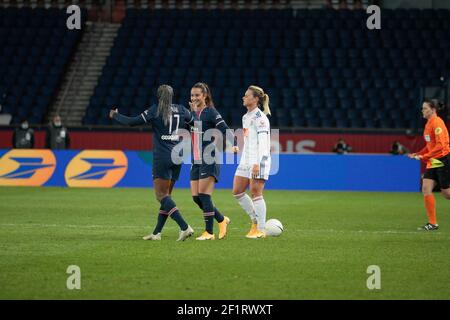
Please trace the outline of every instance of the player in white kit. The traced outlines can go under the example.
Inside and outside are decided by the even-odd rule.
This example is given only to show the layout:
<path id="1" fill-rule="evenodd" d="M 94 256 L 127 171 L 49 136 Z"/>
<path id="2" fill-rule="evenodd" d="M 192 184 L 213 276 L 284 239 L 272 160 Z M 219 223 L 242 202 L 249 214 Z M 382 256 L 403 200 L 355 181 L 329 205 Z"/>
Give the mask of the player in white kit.
<path id="1" fill-rule="evenodd" d="M 265 94 L 262 88 L 255 86 L 250 86 L 245 93 L 243 100 L 243 105 L 247 108 L 247 112 L 243 117 L 244 144 L 240 163 L 236 171 L 233 183 L 233 195 L 238 201 L 243 210 L 248 214 L 252 221 L 252 226 L 246 237 L 252 239 L 265 238 L 266 206 L 263 196 L 263 191 L 265 183 L 268 179 L 271 165 L 270 148 L 270 123 L 267 115 L 270 115 L 269 100 L 269 96 Z M 245 192 L 249 186 L 251 197 Z M 262 107 L 263 111 L 259 108 Z"/>

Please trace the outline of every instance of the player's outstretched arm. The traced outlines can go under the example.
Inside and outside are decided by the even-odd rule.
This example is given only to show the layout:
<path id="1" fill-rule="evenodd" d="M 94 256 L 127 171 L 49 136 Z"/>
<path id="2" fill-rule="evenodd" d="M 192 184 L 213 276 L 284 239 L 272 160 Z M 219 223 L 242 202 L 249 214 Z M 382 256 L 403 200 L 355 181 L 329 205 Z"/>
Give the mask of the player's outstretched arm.
<path id="1" fill-rule="evenodd" d="M 239 152 L 239 149 L 237 145 L 237 139 L 235 135 L 233 134 L 227 134 L 227 132 L 231 132 L 229 127 L 226 123 L 225 121 L 220 114 L 216 111 L 212 113 L 212 116 L 211 121 L 215 122 L 215 127 L 224 135 L 228 143 L 228 144 L 232 146 L 231 153 L 235 153 Z"/>
<path id="2" fill-rule="evenodd" d="M 192 112 L 183 106 L 182 107 L 184 114 L 184 120 L 187 126 L 188 125 L 189 127 L 193 127 L 195 122 L 200 120 L 198 116 L 196 111 L 192 110 L 192 104 L 190 103 Z"/>
<path id="3" fill-rule="evenodd" d="M 133 126 L 142 125 L 142 124 L 147 123 L 146 122 L 142 114 L 138 116 L 134 117 L 128 117 L 123 115 L 119 113 L 117 107 L 116 109 L 112 109 L 109 114 L 110 118 L 114 119 L 118 122 L 123 125 Z"/>

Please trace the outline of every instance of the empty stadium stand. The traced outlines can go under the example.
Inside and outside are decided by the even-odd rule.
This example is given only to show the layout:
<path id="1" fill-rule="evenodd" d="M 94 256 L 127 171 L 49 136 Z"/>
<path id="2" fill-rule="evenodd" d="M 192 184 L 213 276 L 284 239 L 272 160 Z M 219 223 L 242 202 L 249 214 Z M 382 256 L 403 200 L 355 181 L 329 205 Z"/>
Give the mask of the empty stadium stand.
<path id="1" fill-rule="evenodd" d="M 266 89 L 270 95 L 274 113 L 273 123 L 277 126 L 360 128 L 407 128 L 416 126 L 421 86 L 440 83 L 440 79 L 450 74 L 450 10 L 383 10 L 382 30 L 369 31 L 366 27 L 367 14 L 361 10 L 181 10 L 148 10 L 128 9 L 83 121 L 86 124 L 110 124 L 106 111 L 112 106 L 118 106 L 124 113 L 136 114 L 154 101 L 153 94 L 158 84 L 169 83 L 175 87 L 177 101 L 186 104 L 189 98 L 190 87 L 197 81 L 210 83 L 218 109 L 231 124 L 239 125 L 243 110 L 240 99 L 248 85 L 257 84 Z"/>
<path id="2" fill-rule="evenodd" d="M 239 126 L 244 109 L 241 104 L 241 97 L 249 84 L 259 84 L 270 94 L 273 113 L 272 124 L 277 127 L 340 128 L 415 128 L 421 124 L 418 112 L 423 86 L 441 86 L 450 76 L 450 10 L 383 9 L 381 30 L 367 30 L 366 25 L 367 14 L 362 10 L 306 9 L 233 10 L 150 9 L 129 8 L 121 23 L 112 47 L 85 112 L 75 111 L 83 125 L 112 125 L 107 112 L 113 106 L 128 114 L 137 114 L 154 102 L 154 93 L 160 83 L 170 83 L 175 89 L 177 102 L 187 104 L 191 86 L 199 80 L 210 84 L 217 107 L 231 125 Z M 58 91 L 81 37 L 81 31 L 69 31 L 65 26 L 67 16 L 64 9 L 20 8 L 0 8 L 0 109 L 2 114 L 12 114 L 12 124 L 17 124 L 24 117 L 31 123 L 42 123 L 56 110 L 50 111 L 50 106 L 55 104 Z"/>
<path id="3" fill-rule="evenodd" d="M 66 24 L 67 15 L 65 10 L 36 8 L 0 8 L 0 102 L 2 113 L 12 115 L 12 123 L 17 124 L 23 119 L 27 118 L 29 122 L 34 124 L 42 123 L 58 89 L 62 76 L 80 37 L 81 31 L 67 29 Z"/>

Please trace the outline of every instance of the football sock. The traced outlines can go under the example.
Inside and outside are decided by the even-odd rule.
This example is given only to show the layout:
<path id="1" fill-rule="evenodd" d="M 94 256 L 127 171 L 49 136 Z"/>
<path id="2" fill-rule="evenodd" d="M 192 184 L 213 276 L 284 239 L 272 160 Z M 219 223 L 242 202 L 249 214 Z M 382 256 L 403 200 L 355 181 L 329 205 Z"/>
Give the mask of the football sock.
<path id="1" fill-rule="evenodd" d="M 215 220 L 219 223 L 223 222 L 224 218 L 224 217 L 216 207 L 214 207 L 214 216 Z"/>
<path id="2" fill-rule="evenodd" d="M 213 203 L 212 204 L 211 196 L 207 194 L 200 193 L 198 196 L 202 204 L 203 213 L 205 222 L 205 229 L 208 233 L 213 234 L 213 229 L 214 217 L 215 215 Z"/>
<path id="3" fill-rule="evenodd" d="M 425 206 L 429 222 L 429 223 L 434 225 L 437 224 L 436 217 L 436 209 L 435 198 L 433 194 L 429 195 L 425 195 L 424 198 Z"/>
<path id="4" fill-rule="evenodd" d="M 197 196 L 193 196 L 193 200 L 198 206 L 202 211 L 203 209 L 202 204 L 200 199 L 198 195 Z"/>
<path id="5" fill-rule="evenodd" d="M 175 203 L 171 198 L 170 196 L 167 196 L 161 200 L 161 206 L 163 210 L 167 212 L 168 216 L 169 216 L 179 225 L 180 229 L 184 231 L 189 227 L 181 215 Z"/>
<path id="6" fill-rule="evenodd" d="M 162 210 L 162 206 L 161 205 L 157 221 L 157 224 L 153 232 L 154 236 L 155 235 L 161 232 L 166 222 L 168 217 L 168 213 L 166 211 Z"/>
<path id="7" fill-rule="evenodd" d="M 266 218 L 266 204 L 264 198 L 261 196 L 253 198 L 253 202 L 255 210 L 256 218 L 258 226 L 258 230 L 264 230 L 265 226 Z"/>
<path id="8" fill-rule="evenodd" d="M 223 215 L 220 212 L 215 206 L 214 208 L 214 217 L 218 223 L 221 223 L 224 219 Z M 201 210 L 203 210 L 202 203 L 199 197 L 200 196 L 193 196 L 193 198 L 194 202 L 198 205 Z"/>
<path id="9" fill-rule="evenodd" d="M 239 204 L 242 208 L 249 216 L 253 223 L 257 223 L 256 218 L 254 205 L 251 199 L 246 192 L 239 194 L 233 196 L 237 199 L 237 200 Z"/>

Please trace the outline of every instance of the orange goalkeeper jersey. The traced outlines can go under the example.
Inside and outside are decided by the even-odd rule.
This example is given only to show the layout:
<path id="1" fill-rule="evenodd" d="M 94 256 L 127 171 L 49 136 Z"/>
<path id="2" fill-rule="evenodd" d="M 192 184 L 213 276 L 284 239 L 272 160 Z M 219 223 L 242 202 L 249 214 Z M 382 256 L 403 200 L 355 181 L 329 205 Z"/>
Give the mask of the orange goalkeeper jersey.
<path id="1" fill-rule="evenodd" d="M 444 122 L 441 118 L 437 116 L 432 116 L 427 122 L 424 131 L 424 138 L 426 142 L 426 146 L 420 151 L 417 154 L 422 156 L 424 161 L 427 163 L 427 168 L 432 168 L 433 166 L 431 159 L 437 159 L 445 156 L 450 153 L 449 140 L 449 136 L 448 131 Z"/>

